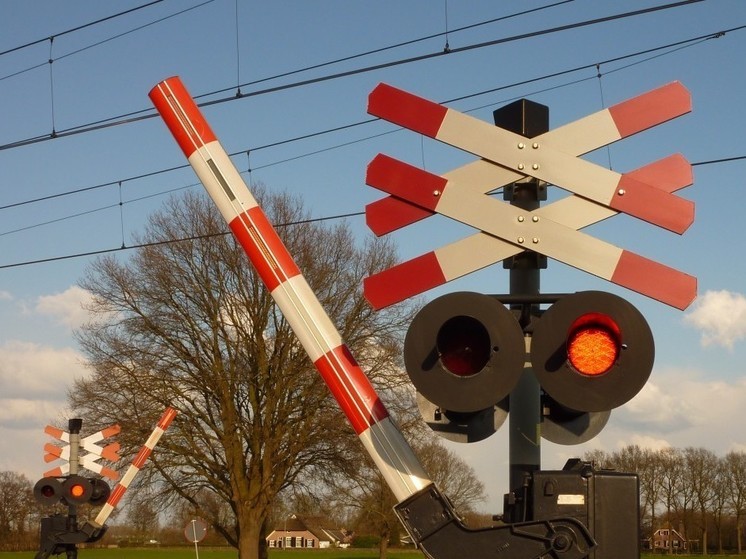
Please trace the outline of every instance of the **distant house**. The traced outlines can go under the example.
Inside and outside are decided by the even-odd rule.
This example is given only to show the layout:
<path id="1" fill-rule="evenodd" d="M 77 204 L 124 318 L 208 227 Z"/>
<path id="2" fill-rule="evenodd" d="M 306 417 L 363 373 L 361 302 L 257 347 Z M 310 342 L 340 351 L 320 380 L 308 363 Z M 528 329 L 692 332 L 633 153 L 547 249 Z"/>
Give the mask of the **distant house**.
<path id="1" fill-rule="evenodd" d="M 266 538 L 268 548 L 306 548 L 310 549 L 336 547 L 347 547 L 351 540 L 351 535 L 346 531 L 322 527 L 322 523 L 315 519 L 302 519 L 295 515 L 291 515 L 288 519 L 284 520 L 281 526 L 276 527 Z"/>
<path id="2" fill-rule="evenodd" d="M 650 540 L 650 548 L 654 551 L 662 551 L 667 552 L 671 551 L 676 552 L 684 552 L 688 551 L 688 541 L 677 531 L 670 528 L 663 528 L 655 531 Z"/>

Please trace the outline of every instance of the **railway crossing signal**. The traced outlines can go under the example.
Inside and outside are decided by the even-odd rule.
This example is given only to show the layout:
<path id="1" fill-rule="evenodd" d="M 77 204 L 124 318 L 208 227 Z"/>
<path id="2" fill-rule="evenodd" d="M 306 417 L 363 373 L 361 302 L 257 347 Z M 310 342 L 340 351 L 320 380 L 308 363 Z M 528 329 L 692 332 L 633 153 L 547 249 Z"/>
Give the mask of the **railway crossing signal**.
<path id="1" fill-rule="evenodd" d="M 37 482 L 34 488 L 34 496 L 39 503 L 45 506 L 50 506 L 60 502 L 70 506 L 76 506 L 87 504 L 94 506 L 104 505 L 110 494 L 110 487 L 106 482 L 98 478 L 89 478 L 78 475 L 71 475 L 64 477 L 44 477 Z"/>
<path id="2" fill-rule="evenodd" d="M 539 435 L 557 444 L 577 444 L 594 438 L 607 423 L 612 409 L 625 403 L 641 390 L 653 369 L 654 339 L 645 318 L 624 298 L 598 291 L 542 296 L 539 292 L 539 270 L 547 256 L 682 310 L 696 298 L 696 278 L 581 232 L 582 228 L 622 212 L 681 235 L 694 222 L 694 204 L 674 194 L 692 182 L 691 167 L 682 156 L 673 155 L 622 175 L 579 158 L 583 154 L 692 110 L 688 92 L 676 82 L 554 130 L 548 130 L 548 108 L 534 104 L 495 112 L 497 127 L 382 83 L 369 95 L 369 113 L 476 155 L 481 159 L 439 176 L 379 153 L 367 168 L 366 183 L 390 195 L 366 207 L 366 223 L 379 236 L 438 213 L 478 229 L 477 233 L 373 275 L 364 281 L 365 295 L 374 308 L 385 307 L 502 260 L 511 268 L 511 294 L 503 297 L 471 293 L 451 293 L 429 302 L 413 320 L 405 341 L 405 366 L 417 391 L 418 406 L 430 427 L 445 438 L 465 442 L 481 440 L 499 428 L 514 404 L 510 433 L 511 491 L 505 496 L 504 519 L 508 522 L 551 519 L 572 510 L 560 506 L 559 493 L 601 545 L 594 557 L 613 558 L 634 556 L 639 530 L 637 477 L 632 474 L 604 475 L 589 464 L 569 463 L 562 472 L 547 472 L 540 470 Z M 540 208 L 548 184 L 558 185 L 571 195 Z M 509 205 L 486 195 L 510 184 Z M 626 513 L 613 519 L 609 502 L 623 503 Z M 532 440 L 531 426 L 538 432 Z"/>
<path id="3" fill-rule="evenodd" d="M 106 521 L 147 459 L 163 433 L 176 416 L 176 410 L 169 407 L 164 412 L 150 436 L 133 461 L 124 477 L 113 490 L 103 479 L 78 474 L 78 467 L 84 467 L 111 479 L 118 479 L 118 474 L 96 462 L 101 457 L 110 460 L 118 460 L 119 443 L 113 443 L 103 447 L 95 443 L 120 432 L 119 426 L 115 425 L 82 439 L 79 435 L 83 420 L 77 418 L 68 420 L 68 432 L 47 425 L 44 432 L 68 444 L 62 447 L 47 444 L 45 458 L 48 462 L 59 458 L 69 463 L 48 472 L 36 483 L 33 491 L 35 499 L 43 506 L 50 507 L 60 503 L 68 507 L 68 515 L 58 513 L 41 519 L 40 534 L 40 548 L 34 559 L 46 559 L 51 555 L 66 553 L 68 559 L 76 559 L 78 544 L 98 541 L 107 532 Z M 77 507 L 86 504 L 101 508 L 95 519 L 78 524 Z M 87 461 L 80 460 L 79 451 L 82 446 L 95 458 Z"/>
<path id="4" fill-rule="evenodd" d="M 581 228 L 623 212 L 680 234 L 693 222 L 694 204 L 673 194 L 692 182 L 691 167 L 682 156 L 671 156 L 629 173 L 615 173 L 579 158 L 582 154 L 688 112 L 692 105 L 687 90 L 675 82 L 553 130 L 518 133 L 492 125 L 382 83 L 370 93 L 368 110 L 372 114 L 480 156 L 479 160 L 439 176 L 379 153 L 368 166 L 366 183 L 390 195 L 366 207 L 367 223 L 376 234 L 385 234 L 437 213 L 477 228 L 476 234 L 366 278 L 365 295 L 375 308 L 383 307 L 499 261 L 531 252 L 548 256 L 678 308 L 686 308 L 696 296 L 696 278 L 580 232 Z M 653 367 L 654 343 L 647 323 L 628 301 L 607 293 L 594 292 L 560 296 L 544 313 L 529 305 L 531 317 L 521 322 L 496 298 L 474 293 L 447 294 L 426 305 L 410 327 L 405 343 L 405 366 L 418 392 L 418 405 L 430 427 L 449 439 L 467 441 L 479 440 L 499 427 L 510 409 L 509 395 L 524 371 L 523 356 L 529 361 L 542 389 L 543 437 L 560 444 L 577 444 L 596 436 L 607 422 L 611 410 L 627 401 L 643 387 Z M 537 184 L 555 183 L 572 194 L 546 206 L 520 207 L 485 196 L 497 188 L 527 180 Z M 582 342 L 607 344 L 606 363 L 597 362 L 595 375 L 586 370 L 578 349 Z M 456 355 L 470 371 L 467 375 L 448 365 Z M 521 356 L 510 361 L 506 355 Z"/>
<path id="5" fill-rule="evenodd" d="M 383 234 L 438 212 L 479 229 L 479 233 L 398 265 L 364 280 L 365 297 L 377 309 L 397 302 L 529 249 L 556 259 L 677 308 L 686 308 L 696 296 L 696 278 L 582 233 L 579 229 L 622 212 L 682 234 L 694 219 L 694 205 L 672 193 L 691 183 L 691 168 L 682 156 L 672 156 L 627 174 L 615 173 L 566 154 L 580 155 L 690 111 L 690 95 L 679 83 L 673 83 L 551 131 L 530 140 L 382 83 L 370 94 L 369 113 L 482 156 L 480 160 L 438 176 L 384 155 L 377 156 L 368 167 L 367 183 L 392 195 L 365 208 L 368 222 L 375 234 Z M 522 211 L 484 195 L 511 182 L 528 178 L 556 183 L 573 194 L 532 212 Z"/>

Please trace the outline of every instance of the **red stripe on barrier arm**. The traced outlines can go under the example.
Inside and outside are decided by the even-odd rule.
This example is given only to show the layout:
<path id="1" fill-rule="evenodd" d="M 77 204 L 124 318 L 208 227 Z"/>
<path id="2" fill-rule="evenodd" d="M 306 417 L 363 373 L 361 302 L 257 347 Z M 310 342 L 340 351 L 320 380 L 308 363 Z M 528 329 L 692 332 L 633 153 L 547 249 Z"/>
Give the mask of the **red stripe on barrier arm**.
<path id="1" fill-rule="evenodd" d="M 172 407 L 168 407 L 164 412 L 156 425 L 165 431 L 171 423 L 178 413 L 178 411 Z"/>
<path id="2" fill-rule="evenodd" d="M 362 371 L 352 355 L 346 345 L 340 345 L 317 360 L 314 364 L 342 409 L 358 436 L 374 424 L 388 417 L 388 412 L 376 393 L 368 378 Z"/>
<path id="3" fill-rule="evenodd" d="M 127 488 L 121 484 L 118 484 L 112 491 L 108 500 L 107 499 L 107 503 L 113 507 L 115 507 L 121 499 L 125 493 Z"/>
<path id="4" fill-rule="evenodd" d="M 365 208 L 366 224 L 373 233 L 377 236 L 383 236 L 407 225 L 412 224 L 425 218 L 434 215 L 434 212 L 411 204 L 399 198 L 389 196 L 368 204 Z"/>
<path id="5" fill-rule="evenodd" d="M 198 147 L 217 139 L 213 132 L 179 78 L 171 77 L 159 83 L 150 91 L 149 96 L 185 155 L 188 159 Z"/>
<path id="6" fill-rule="evenodd" d="M 363 280 L 364 296 L 374 309 L 381 309 L 443 284 L 447 282 L 435 252 L 432 251 L 368 277 Z"/>
<path id="7" fill-rule="evenodd" d="M 608 109 L 621 137 L 623 138 L 691 111 L 692 109 L 691 97 L 687 89 L 679 82 L 673 82 L 636 98 L 625 101 L 613 106 Z"/>
<path id="8" fill-rule="evenodd" d="M 628 175 L 622 175 L 615 193 L 609 203 L 610 208 L 633 216 L 676 233 L 683 234 L 694 221 L 694 203 L 665 191 L 638 181 Z"/>
<path id="9" fill-rule="evenodd" d="M 294 276 L 300 275 L 300 271 L 292 257 L 260 207 L 255 206 L 232 220 L 229 226 L 249 257 L 252 263 L 270 292 L 274 290 L 279 284 Z"/>
<path id="10" fill-rule="evenodd" d="M 373 89 L 368 98 L 368 113 L 433 138 L 436 137 L 448 109 L 446 107 L 383 83 Z"/>
<path id="11" fill-rule="evenodd" d="M 623 251 L 610 281 L 684 311 L 693 302 L 697 294 L 697 278 L 628 251 Z"/>
<path id="12" fill-rule="evenodd" d="M 138 453 L 132 462 L 133 466 L 139 469 L 143 466 L 150 454 L 153 449 L 146 447 L 148 446 L 143 446 Z"/>
<path id="13" fill-rule="evenodd" d="M 440 200 L 440 196 L 447 186 L 448 181 L 442 177 L 428 172 L 383 154 L 379 154 L 369 163 L 366 174 L 366 184 L 388 193 L 405 199 L 426 209 L 434 211 Z"/>

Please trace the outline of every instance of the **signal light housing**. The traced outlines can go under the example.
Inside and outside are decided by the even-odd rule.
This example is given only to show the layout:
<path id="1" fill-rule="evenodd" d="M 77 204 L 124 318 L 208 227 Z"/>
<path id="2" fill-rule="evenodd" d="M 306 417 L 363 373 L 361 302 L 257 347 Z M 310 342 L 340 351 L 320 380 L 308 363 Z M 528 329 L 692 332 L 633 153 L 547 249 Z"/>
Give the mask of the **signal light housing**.
<path id="1" fill-rule="evenodd" d="M 34 498 L 41 504 L 45 506 L 51 506 L 60 502 L 73 506 L 89 503 L 94 506 L 103 505 L 109 497 L 111 491 L 109 486 L 104 480 L 96 478 L 88 478 L 78 475 L 72 475 L 62 478 L 44 477 L 35 484 L 34 491 Z"/>
<path id="2" fill-rule="evenodd" d="M 508 398 L 506 397 L 495 405 L 475 412 L 458 412 L 442 409 L 418 393 L 416 399 L 418 410 L 430 429 L 443 438 L 453 442 L 466 443 L 477 442 L 485 439 L 494 434 L 502 425 L 508 417 Z"/>
<path id="3" fill-rule="evenodd" d="M 37 502 L 44 506 L 52 506 L 60 501 L 63 493 L 62 484 L 57 478 L 51 477 L 44 477 L 35 484 L 33 491 L 35 499 Z"/>
<path id="4" fill-rule="evenodd" d="M 497 300 L 484 294 L 465 292 L 456 292 L 438 298 L 423 307 L 413 320 L 405 338 L 404 351 L 405 367 L 417 391 L 443 411 L 466 413 L 477 412 L 493 406 L 506 397 L 514 387 L 525 365 L 525 343 L 522 329 L 513 314 Z"/>
<path id="5" fill-rule="evenodd" d="M 92 506 L 99 506 L 105 504 L 109 497 L 111 492 L 111 488 L 103 479 L 95 478 L 89 478 L 92 485 L 92 492 L 89 501 Z"/>
<path id="6" fill-rule="evenodd" d="M 649 378 L 654 360 L 654 341 L 649 325 L 640 312 L 628 301 L 610 293 L 593 291 L 586 291 L 565 296 L 546 310 L 535 326 L 531 346 L 531 360 L 534 371 L 545 393 L 560 406 L 579 412 L 603 412 L 624 404 L 639 392 Z"/>
<path id="7" fill-rule="evenodd" d="M 89 479 L 76 475 L 71 475 L 63 483 L 63 490 L 62 499 L 69 505 L 80 505 L 89 502 L 93 493 L 93 484 Z"/>

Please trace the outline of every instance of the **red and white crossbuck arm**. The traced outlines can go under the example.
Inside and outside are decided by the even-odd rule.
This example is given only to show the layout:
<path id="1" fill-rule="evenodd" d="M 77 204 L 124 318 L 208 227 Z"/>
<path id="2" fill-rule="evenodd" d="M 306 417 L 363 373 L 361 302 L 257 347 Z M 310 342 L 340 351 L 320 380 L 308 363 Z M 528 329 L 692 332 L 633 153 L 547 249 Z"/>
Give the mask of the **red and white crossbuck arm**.
<path id="1" fill-rule="evenodd" d="M 103 526 L 124 495 L 132 481 L 142 468 L 163 434 L 168 428 L 171 423 L 178 413 L 174 408 L 168 407 L 164 412 L 158 421 L 154 429 L 132 462 L 122 479 L 112 491 L 107 501 L 99 512 L 94 522 L 99 526 Z"/>
<path id="2" fill-rule="evenodd" d="M 364 291 L 366 298 L 374 308 L 379 309 L 399 302 L 515 255 L 532 246 L 515 245 L 483 232 L 479 232 L 365 278 Z M 613 216 L 619 212 L 576 196 L 568 196 L 557 201 L 537 209 L 530 214 L 532 219 L 542 217 L 577 230 Z M 629 173 L 668 192 L 673 192 L 692 184 L 691 166 L 681 155 L 673 155 Z M 676 295 L 676 306 L 684 305 L 694 295 L 691 290 L 696 291 L 696 280 L 687 275 L 688 293 Z M 412 208 L 421 208 L 402 199 L 391 196 L 382 200 L 392 200 Z M 465 188 L 469 187 L 449 178 L 449 188 Z M 446 179 L 455 175 L 448 173 L 441 178 Z M 396 219 L 401 213 L 386 217 Z M 423 209 L 430 215 L 435 212 Z M 378 223 L 387 223 L 382 219 Z"/>
<path id="3" fill-rule="evenodd" d="M 694 203 L 640 181 L 629 175 L 621 174 L 584 160 L 562 150 L 549 141 L 529 141 L 524 137 L 386 84 L 379 84 L 369 96 L 369 113 L 474 154 L 515 173 L 518 179 L 530 176 L 558 186 L 585 198 L 677 233 L 683 233 L 694 221 Z"/>
<path id="4" fill-rule="evenodd" d="M 686 308 L 696 297 L 696 278 L 581 232 L 544 216 L 539 212 L 530 212 L 458 186 L 455 182 L 427 172 L 387 156 L 379 154 L 369 165 L 366 178 L 366 183 L 419 206 L 457 220 L 474 227 L 495 238 L 490 242 L 499 250 L 504 248 L 515 253 L 527 249 L 540 253 L 680 309 Z M 420 272 L 440 266 L 440 262 L 432 260 L 432 253 L 428 253 L 417 262 Z M 474 254 L 470 252 L 463 257 L 474 260 Z"/>
<path id="5" fill-rule="evenodd" d="M 692 107 L 690 94 L 680 82 L 673 82 L 576 120 L 532 138 L 529 142 L 554 146 L 571 155 L 579 156 L 690 112 Z M 366 223 L 376 235 L 383 235 L 434 214 L 395 197 L 389 196 L 366 206 Z M 481 159 L 442 174 L 444 178 L 458 182 L 471 189 L 486 193 L 523 178 L 520 173 Z M 644 177 L 634 173 L 629 173 L 637 181 L 657 186 L 653 181 L 660 177 Z M 573 203 L 601 206 L 590 200 L 581 198 Z M 373 103 L 373 110 L 377 110 L 377 103 Z"/>
<path id="6" fill-rule="evenodd" d="M 397 498 L 401 501 L 432 483 L 428 478 L 413 451 L 404 439 L 367 377 L 356 362 L 278 235 L 178 77 L 172 77 L 158 84 L 150 93 L 150 97 L 190 163 L 246 253 L 361 440 Z"/>

